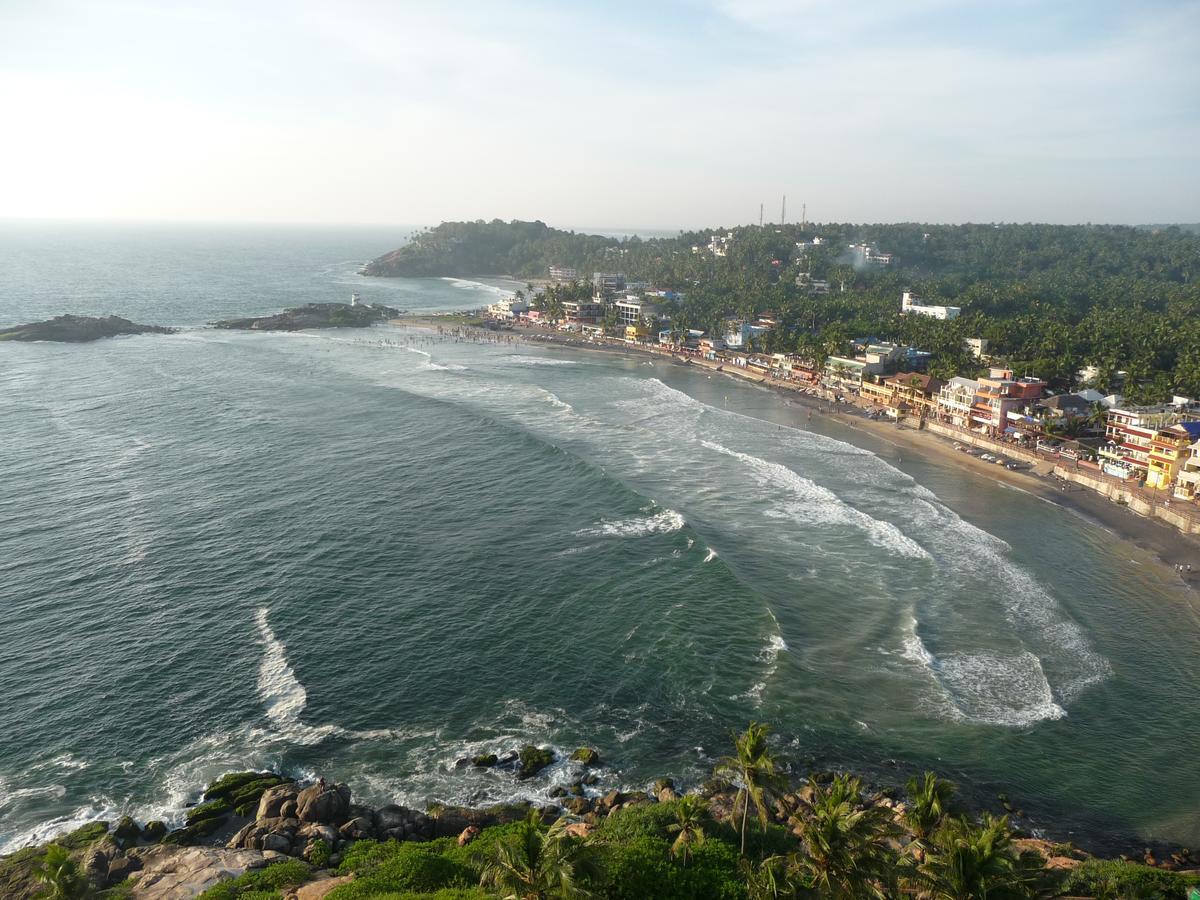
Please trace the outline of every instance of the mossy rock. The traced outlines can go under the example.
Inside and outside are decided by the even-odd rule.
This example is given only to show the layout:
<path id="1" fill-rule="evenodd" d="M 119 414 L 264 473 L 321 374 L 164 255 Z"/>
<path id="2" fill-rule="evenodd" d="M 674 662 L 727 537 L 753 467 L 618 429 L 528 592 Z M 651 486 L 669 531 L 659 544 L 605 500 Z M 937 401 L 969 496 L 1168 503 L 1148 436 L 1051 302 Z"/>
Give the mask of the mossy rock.
<path id="1" fill-rule="evenodd" d="M 585 766 L 594 766 L 599 764 L 600 758 L 598 751 L 593 748 L 582 747 L 575 750 L 570 756 L 570 760 L 581 764 Z"/>
<path id="2" fill-rule="evenodd" d="M 496 754 L 492 753 L 487 753 L 474 756 L 471 761 L 473 766 L 482 768 L 495 766 L 498 762 L 498 758 Z"/>
<path id="3" fill-rule="evenodd" d="M 160 820 L 154 820 L 146 823 L 142 831 L 142 835 L 144 840 L 151 843 L 158 843 L 167 835 L 168 831 L 167 826 Z"/>
<path id="4" fill-rule="evenodd" d="M 141 830 L 133 819 L 128 816 L 123 816 L 117 823 L 113 831 L 113 836 L 123 848 L 137 842 L 141 836 Z"/>
<path id="5" fill-rule="evenodd" d="M 203 821 L 219 819 L 229 813 L 231 809 L 230 803 L 223 799 L 218 799 L 192 808 L 187 813 L 185 824 L 190 827 Z"/>
<path id="6" fill-rule="evenodd" d="M 86 824 L 71 832 L 59 837 L 53 842 L 71 851 L 82 849 L 104 837 L 109 832 L 109 823 L 105 821 L 99 821 Z"/>
<path id="7" fill-rule="evenodd" d="M 554 752 L 547 748 L 540 748 L 533 745 L 526 745 L 520 749 L 519 754 L 520 767 L 517 774 L 519 779 L 526 779 L 531 778 L 554 761 Z"/>
<path id="8" fill-rule="evenodd" d="M 221 799 L 232 800 L 245 792 L 245 788 L 255 786 L 259 781 L 266 782 L 261 792 L 270 787 L 292 780 L 271 772 L 233 772 L 223 776 L 204 789 L 204 800 L 216 800 Z"/>
<path id="9" fill-rule="evenodd" d="M 255 810 L 264 792 L 273 787 L 290 782 L 290 780 L 279 776 L 269 775 L 242 785 L 231 792 L 223 798 L 234 808 L 252 806 Z"/>
<path id="10" fill-rule="evenodd" d="M 170 832 L 162 839 L 161 843 L 188 846 L 218 830 L 221 824 L 221 816 L 201 820 L 195 823 Z"/>

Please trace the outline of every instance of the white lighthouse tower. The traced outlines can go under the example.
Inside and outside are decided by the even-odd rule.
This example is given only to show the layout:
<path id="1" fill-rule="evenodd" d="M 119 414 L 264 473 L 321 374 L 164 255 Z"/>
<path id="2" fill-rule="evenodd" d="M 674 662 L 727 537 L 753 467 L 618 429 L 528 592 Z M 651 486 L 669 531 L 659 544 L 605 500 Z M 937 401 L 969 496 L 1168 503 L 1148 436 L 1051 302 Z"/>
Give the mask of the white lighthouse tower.
<path id="1" fill-rule="evenodd" d="M 353 307 L 360 306 L 360 295 L 357 293 L 352 293 L 350 305 Z"/>

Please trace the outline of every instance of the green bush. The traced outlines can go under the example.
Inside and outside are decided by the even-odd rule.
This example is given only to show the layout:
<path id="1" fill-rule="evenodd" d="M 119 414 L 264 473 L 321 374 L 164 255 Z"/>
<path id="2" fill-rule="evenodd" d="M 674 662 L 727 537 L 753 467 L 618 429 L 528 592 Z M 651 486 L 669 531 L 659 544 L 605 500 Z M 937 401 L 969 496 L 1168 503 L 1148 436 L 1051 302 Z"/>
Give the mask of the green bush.
<path id="1" fill-rule="evenodd" d="M 704 843 L 693 847 L 691 862 L 680 870 L 677 879 L 680 889 L 679 896 L 720 900 L 745 900 L 746 888 L 738 867 L 739 856 L 737 848 L 721 840 L 709 838 Z"/>
<path id="2" fill-rule="evenodd" d="M 626 841 L 640 837 L 652 837 L 666 839 L 669 833 L 668 826 L 675 822 L 677 801 L 633 806 L 621 809 L 601 821 L 594 833 L 594 839 L 605 843 Z"/>
<path id="3" fill-rule="evenodd" d="M 679 868 L 669 857 L 669 842 L 662 838 L 643 835 L 605 846 L 599 852 L 605 887 L 605 895 L 613 900 L 642 900 L 647 897 L 665 900 L 679 896 L 676 880 Z"/>
<path id="4" fill-rule="evenodd" d="M 1061 893 L 1067 895 L 1103 896 L 1120 895 L 1129 892 L 1140 897 L 1145 896 L 1170 900 L 1183 900 L 1189 887 L 1200 883 L 1200 877 L 1167 871 L 1135 863 L 1116 860 L 1093 860 L 1087 861 L 1070 873 L 1062 884 Z"/>
<path id="5" fill-rule="evenodd" d="M 331 854 L 331 849 L 327 843 L 322 839 L 318 838 L 311 843 L 309 853 L 309 862 L 317 868 L 325 868 L 328 864 Z"/>
<path id="6" fill-rule="evenodd" d="M 238 877 L 221 883 L 200 894 L 200 900 L 271 900 L 278 897 L 281 889 L 297 887 L 311 879 L 311 869 L 299 860 L 287 860 L 269 865 L 261 869 L 251 870 Z"/>
<path id="7" fill-rule="evenodd" d="M 505 825 L 493 826 L 485 829 L 469 844 L 459 847 L 454 839 L 448 838 L 435 842 L 435 845 L 444 843 L 444 848 L 439 851 L 447 858 L 471 873 L 470 883 L 478 883 L 482 874 L 483 862 L 495 858 L 497 845 L 521 829 L 523 823 L 512 823 Z"/>
<path id="8" fill-rule="evenodd" d="M 353 858 L 351 870 L 356 872 L 355 880 L 334 889 L 328 896 L 328 900 L 355 900 L 391 892 L 430 892 L 449 887 L 463 887 L 471 885 L 477 880 L 472 870 L 440 854 L 429 844 L 391 841 L 384 844 L 377 844 L 371 850 Z"/>

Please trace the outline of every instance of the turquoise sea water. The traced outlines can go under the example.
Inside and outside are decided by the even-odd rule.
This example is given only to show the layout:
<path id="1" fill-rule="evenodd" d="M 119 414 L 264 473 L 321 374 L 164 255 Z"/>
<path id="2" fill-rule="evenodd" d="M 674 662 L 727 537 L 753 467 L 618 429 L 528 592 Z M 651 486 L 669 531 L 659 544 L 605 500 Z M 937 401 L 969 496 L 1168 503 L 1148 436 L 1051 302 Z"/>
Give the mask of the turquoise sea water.
<path id="1" fill-rule="evenodd" d="M 365 280 L 353 274 L 361 262 L 400 243 L 406 231 L 10 226 L 0 228 L 0 324 L 64 313 L 119 313 L 139 321 L 186 326 L 180 334 L 74 345 L 0 344 L 0 594 L 5 649 L 0 662 L 0 845 L 9 849 L 83 819 L 120 815 L 176 818 L 207 780 L 227 770 L 270 766 L 346 779 L 365 800 L 471 802 L 546 795 L 557 773 L 517 785 L 507 773 L 457 770 L 461 757 L 529 742 L 598 746 L 606 762 L 600 790 L 668 775 L 696 782 L 750 717 L 776 727 L 780 751 L 821 766 L 846 765 L 888 778 L 926 765 L 970 785 L 979 798 L 1001 791 L 1057 833 L 1200 840 L 1197 685 L 1200 630 L 1194 599 L 1161 567 L 1100 528 L 1029 494 L 940 467 L 800 409 L 756 388 L 666 365 L 524 345 L 459 343 L 393 327 L 290 335 L 213 332 L 205 321 L 349 295 L 418 311 L 480 306 L 507 286 L 459 280 Z"/>

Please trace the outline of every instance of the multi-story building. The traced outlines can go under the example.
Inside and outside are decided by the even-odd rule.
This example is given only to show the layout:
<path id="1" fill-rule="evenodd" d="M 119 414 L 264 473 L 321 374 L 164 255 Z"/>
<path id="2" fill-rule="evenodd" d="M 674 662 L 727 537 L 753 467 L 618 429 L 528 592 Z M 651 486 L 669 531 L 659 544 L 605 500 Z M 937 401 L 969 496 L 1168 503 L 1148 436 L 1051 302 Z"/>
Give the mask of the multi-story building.
<path id="1" fill-rule="evenodd" d="M 1187 456 L 1182 460 L 1179 473 L 1176 477 L 1174 492 L 1174 496 L 1180 499 L 1200 501 L 1200 439 L 1188 447 Z"/>
<path id="2" fill-rule="evenodd" d="M 626 286 L 626 279 L 624 274 L 620 273 L 608 273 L 594 272 L 592 279 L 593 288 L 598 292 L 605 294 L 609 294 L 619 292 L 625 290 Z"/>
<path id="3" fill-rule="evenodd" d="M 956 426 L 963 428 L 972 428 L 971 416 L 980 386 L 979 381 L 962 377 L 952 377 L 939 391 L 937 402 L 938 417 Z"/>
<path id="4" fill-rule="evenodd" d="M 969 338 L 964 340 L 964 346 L 977 359 L 982 360 L 987 356 L 989 341 L 983 338 Z M 903 297 L 902 299 L 902 309 L 903 307 Z"/>
<path id="5" fill-rule="evenodd" d="M 1118 475 L 1115 469 L 1145 477 L 1148 472 L 1150 454 L 1155 437 L 1160 429 L 1172 425 L 1178 417 L 1178 409 L 1172 405 L 1164 404 L 1152 407 L 1111 408 L 1108 413 L 1105 432 L 1108 442 L 1099 448 L 1098 454 L 1106 463 L 1106 470 Z"/>
<path id="6" fill-rule="evenodd" d="M 736 321 L 728 324 L 724 340 L 728 348 L 737 349 L 746 347 L 752 339 L 759 337 L 771 329 L 766 326 L 757 325 L 750 323 Z"/>
<path id="7" fill-rule="evenodd" d="M 513 297 L 498 301 L 488 306 L 488 314 L 491 318 L 501 320 L 513 320 L 530 309 L 527 300 Z"/>
<path id="8" fill-rule="evenodd" d="M 1151 441 L 1147 467 L 1146 484 L 1147 488 L 1167 490 L 1172 487 L 1189 457 L 1191 445 L 1200 439 L 1200 422 L 1181 422 L 1159 429 Z"/>
<path id="9" fill-rule="evenodd" d="M 988 377 L 978 379 L 979 386 L 970 416 L 973 428 L 980 428 L 998 436 L 1004 433 L 1009 428 L 1010 414 L 1030 405 L 1042 396 L 1047 386 L 1045 382 L 1035 378 L 1014 378 L 1011 370 L 992 368 Z"/>
<path id="10" fill-rule="evenodd" d="M 618 323 L 622 326 L 640 326 L 646 321 L 655 318 L 657 314 L 657 307 L 653 304 L 634 295 L 629 295 L 614 302 L 613 306 L 616 311 Z"/>
<path id="11" fill-rule="evenodd" d="M 569 324 L 594 324 L 604 316 L 605 308 L 602 303 L 591 301 L 581 301 L 567 300 L 562 302 L 564 316 Z"/>
<path id="12" fill-rule="evenodd" d="M 893 374 L 883 379 L 883 384 L 888 387 L 890 394 L 888 405 L 890 409 L 899 409 L 901 403 L 906 403 L 914 411 L 920 415 L 930 415 L 936 412 L 938 398 L 944 382 L 926 374 L 908 372 Z"/>
<path id="13" fill-rule="evenodd" d="M 558 284 L 575 282 L 578 278 L 578 271 L 574 268 L 558 266 L 548 266 L 548 276 L 551 281 Z"/>
<path id="14" fill-rule="evenodd" d="M 902 294 L 901 313 L 906 314 L 911 313 L 923 315 L 942 320 L 949 320 L 956 319 L 961 313 L 961 307 L 926 304 L 909 290 L 904 290 Z"/>

